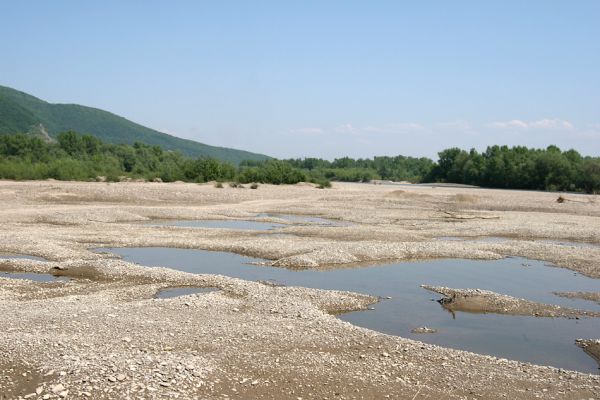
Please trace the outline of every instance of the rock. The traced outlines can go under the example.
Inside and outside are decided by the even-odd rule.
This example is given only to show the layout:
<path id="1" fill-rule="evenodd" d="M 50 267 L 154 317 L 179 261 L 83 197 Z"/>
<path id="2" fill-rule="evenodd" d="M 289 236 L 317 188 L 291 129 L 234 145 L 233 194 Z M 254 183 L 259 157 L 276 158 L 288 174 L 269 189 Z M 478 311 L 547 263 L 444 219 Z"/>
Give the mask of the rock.
<path id="1" fill-rule="evenodd" d="M 41 387 L 37 387 L 35 391 L 36 394 L 39 395 L 42 393 L 43 393 L 44 389 L 44 388 L 40 386 Z"/>
<path id="2" fill-rule="evenodd" d="M 126 378 L 127 377 L 123 374 L 118 374 L 116 377 L 117 380 L 120 381 L 124 381 Z"/>
<path id="3" fill-rule="evenodd" d="M 429 328 L 425 326 L 421 327 L 420 327 L 412 329 L 411 332 L 417 334 L 433 333 L 437 333 L 438 332 L 437 329 Z"/>
<path id="4" fill-rule="evenodd" d="M 51 387 L 51 389 L 52 393 L 57 394 L 64 391 L 65 389 L 65 387 L 61 384 L 57 384 Z"/>

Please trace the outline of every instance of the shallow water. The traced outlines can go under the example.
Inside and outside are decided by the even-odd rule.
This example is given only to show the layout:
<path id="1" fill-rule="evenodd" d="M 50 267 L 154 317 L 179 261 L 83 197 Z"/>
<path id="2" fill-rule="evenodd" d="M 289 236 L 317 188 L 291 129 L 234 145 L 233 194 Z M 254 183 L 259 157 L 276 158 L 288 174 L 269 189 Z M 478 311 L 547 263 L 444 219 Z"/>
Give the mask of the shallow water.
<path id="1" fill-rule="evenodd" d="M 50 274 L 38 273 L 12 272 L 8 272 L 0 271 L 0 277 L 6 278 L 17 279 L 26 279 L 39 282 L 67 281 L 70 279 L 58 277 Z M 0 257 L 0 261 L 10 259 L 25 259 L 39 261 L 46 261 L 45 259 L 38 257 L 29 255 L 17 254 L 2 254 Z"/>
<path id="2" fill-rule="evenodd" d="M 287 226 L 283 224 L 278 223 L 241 220 L 169 220 L 167 221 L 153 221 L 151 225 L 154 226 L 174 226 L 181 227 L 204 228 L 219 228 L 228 229 L 251 230 L 259 230 L 257 231 L 271 230 Z"/>
<path id="3" fill-rule="evenodd" d="M 38 273 L 11 272 L 0 272 L 0 277 L 4 278 L 17 279 L 25 279 L 34 281 L 39 282 L 46 282 L 65 281 L 69 281 L 69 278 L 56 276 L 50 274 Z"/>
<path id="4" fill-rule="evenodd" d="M 104 249 L 118 254 L 126 260 L 146 265 L 163 266 L 194 273 L 220 274 L 250 280 L 266 280 L 291 286 L 345 290 L 392 298 L 381 300 L 372 310 L 343 314 L 340 318 L 354 324 L 387 333 L 415 339 L 434 344 L 512 359 L 592 373 L 598 373 L 597 363 L 573 344 L 576 338 L 596 338 L 600 329 L 600 319 L 558 319 L 482 314 L 457 313 L 453 315 L 446 311 L 434 300 L 440 297 L 419 287 L 422 283 L 457 288 L 480 288 L 540 302 L 600 311 L 600 305 L 588 301 L 567 299 L 553 295 L 552 291 L 600 291 L 600 280 L 591 279 L 564 269 L 550 267 L 539 261 L 515 258 L 492 261 L 459 260 L 455 259 L 400 263 L 360 268 L 298 271 L 246 264 L 258 260 L 233 254 L 184 249 L 162 248 L 119 248 Z M 437 334 L 412 334 L 411 329 L 425 325 L 439 330 Z"/>
<path id="5" fill-rule="evenodd" d="M 155 298 L 164 299 L 190 295 L 202 293 L 207 293 L 220 290 L 220 289 L 208 287 L 210 288 L 187 287 L 171 287 L 173 288 L 168 288 L 160 290 L 155 296 Z"/>

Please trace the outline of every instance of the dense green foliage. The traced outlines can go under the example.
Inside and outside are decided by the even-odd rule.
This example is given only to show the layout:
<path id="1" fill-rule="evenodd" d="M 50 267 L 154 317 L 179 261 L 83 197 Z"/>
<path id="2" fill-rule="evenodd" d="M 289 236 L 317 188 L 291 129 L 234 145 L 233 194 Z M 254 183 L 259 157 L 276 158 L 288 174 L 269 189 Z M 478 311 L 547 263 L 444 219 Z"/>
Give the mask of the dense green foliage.
<path id="1" fill-rule="evenodd" d="M 465 184 L 487 187 L 521 189 L 596 192 L 600 192 L 600 158 L 584 157 L 574 150 L 562 151 L 555 146 L 550 146 L 546 149 L 531 149 L 524 147 L 491 146 L 481 153 L 474 150 L 468 152 L 457 148 L 448 149 L 438 153 L 439 159 L 437 163 L 427 158 L 399 157 L 375 157 L 371 159 L 354 159 L 346 157 L 330 161 L 315 158 L 293 159 L 282 161 L 293 167 L 304 171 L 310 181 L 315 182 L 321 179 L 336 181 L 366 182 L 376 179 L 411 182 L 416 183 L 426 182 L 430 183 L 437 182 Z M 241 168 L 250 168 L 264 163 L 252 161 L 244 161 Z"/>
<path id="2" fill-rule="evenodd" d="M 160 145 L 163 149 L 178 151 L 185 155 L 192 157 L 208 157 L 237 164 L 243 160 L 264 160 L 269 158 L 264 155 L 233 149 L 211 146 L 193 141 L 179 138 L 156 131 L 130 121 L 124 118 L 99 109 L 70 104 L 51 104 L 22 92 L 6 87 L 0 86 L 0 135 L 28 132 L 41 124 L 51 137 L 56 137 L 58 133 L 71 130 L 87 133 L 109 143 L 133 144 L 139 142 L 151 145 Z"/>
<path id="3" fill-rule="evenodd" d="M 192 182 L 203 182 L 217 180 L 236 180 L 240 176 L 246 182 L 253 181 L 278 184 L 283 183 L 295 183 L 304 180 L 305 176 L 302 172 L 278 161 L 268 161 L 256 169 L 254 179 L 248 180 L 244 170 L 239 170 L 231 164 L 209 158 L 189 158 L 177 152 L 167 151 L 156 145 L 152 146 L 137 142 L 133 146 L 122 144 L 108 144 L 91 135 L 80 135 L 71 131 L 58 134 L 56 142 L 49 143 L 36 136 L 21 134 L 0 136 L 0 178 L 22 180 L 46 179 L 51 178 L 61 180 L 95 180 L 99 177 L 104 177 L 110 181 L 120 180 L 124 177 L 151 180 L 159 178 L 167 182 L 178 180 Z"/>
<path id="4" fill-rule="evenodd" d="M 257 182 L 279 184 L 291 184 L 308 180 L 306 175 L 298 169 L 283 161 L 277 160 L 269 160 L 257 163 L 253 166 L 248 166 L 246 162 L 241 164 L 238 179 L 242 183 Z"/>
<path id="5" fill-rule="evenodd" d="M 491 146 L 485 152 L 479 153 L 473 149 L 469 152 L 456 148 L 447 149 L 439 153 L 439 161 L 426 176 L 425 181 L 430 182 L 448 182 L 500 188 L 571 191 L 584 191 L 590 193 L 600 191 L 600 158 L 584 157 L 574 150 L 562 151 L 557 146 L 550 146 L 546 149 L 531 149 L 520 146 L 510 148 L 506 146 Z"/>
<path id="6" fill-rule="evenodd" d="M 417 158 L 400 156 L 392 157 L 383 156 L 370 159 L 354 159 L 347 157 L 337 159 L 330 161 L 316 158 L 292 159 L 282 161 L 293 167 L 303 170 L 312 181 L 323 180 L 328 180 L 354 182 L 368 182 L 375 179 L 382 179 L 398 181 L 420 182 L 429 172 L 433 166 L 433 162 L 426 158 Z M 242 166 L 260 165 L 260 162 L 245 161 Z"/>
<path id="7" fill-rule="evenodd" d="M 437 164 L 427 158 L 395 157 L 379 157 L 355 160 L 347 157 L 330 161 L 313 158 L 285 160 L 243 161 L 238 168 L 229 163 L 205 157 L 191 158 L 176 152 L 137 142 L 133 145 L 105 143 L 91 135 L 81 135 L 70 131 L 58 134 L 55 142 L 48 142 L 38 135 L 26 134 L 0 135 L 0 178 L 21 180 L 28 179 L 93 180 L 100 176 L 115 181 L 125 177 L 151 180 L 159 178 L 166 182 L 179 180 L 189 182 L 230 181 L 245 183 L 293 184 L 304 181 L 313 182 L 323 188 L 330 186 L 330 180 L 364 182 L 374 179 L 404 180 L 414 182 L 446 182 L 500 188 L 596 192 L 600 192 L 600 158 L 584 157 L 574 150 L 562 151 L 554 145 L 544 149 L 531 149 L 524 147 L 491 146 L 485 152 L 469 151 L 453 148 L 440 152 Z"/>

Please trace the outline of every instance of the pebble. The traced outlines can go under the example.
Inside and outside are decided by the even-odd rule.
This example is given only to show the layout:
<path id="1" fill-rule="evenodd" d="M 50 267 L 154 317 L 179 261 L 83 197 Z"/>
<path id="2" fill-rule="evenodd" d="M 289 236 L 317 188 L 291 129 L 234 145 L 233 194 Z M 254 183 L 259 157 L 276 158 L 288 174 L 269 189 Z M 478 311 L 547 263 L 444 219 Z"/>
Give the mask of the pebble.
<path id="1" fill-rule="evenodd" d="M 57 394 L 64 391 L 65 390 L 65 386 L 64 388 L 63 384 L 57 384 L 51 387 L 51 391 L 55 394 Z"/>

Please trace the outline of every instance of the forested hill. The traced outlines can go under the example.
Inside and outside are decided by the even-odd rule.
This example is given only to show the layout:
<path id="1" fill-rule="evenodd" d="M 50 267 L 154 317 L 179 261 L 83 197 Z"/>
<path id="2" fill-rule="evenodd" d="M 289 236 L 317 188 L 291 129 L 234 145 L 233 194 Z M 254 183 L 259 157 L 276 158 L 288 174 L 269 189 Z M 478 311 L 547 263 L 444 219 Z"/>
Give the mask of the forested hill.
<path id="1" fill-rule="evenodd" d="M 122 144 L 132 144 L 136 142 L 140 142 L 151 145 L 160 145 L 163 149 L 178 151 L 191 157 L 209 157 L 238 164 L 243 160 L 264 160 L 270 158 L 264 155 L 235 149 L 212 146 L 190 140 L 182 139 L 142 126 L 117 115 L 99 109 L 73 104 L 52 104 L 22 92 L 0 85 L 0 135 L 33 132 L 47 134 L 54 139 L 60 132 L 69 131 L 75 131 L 92 135 L 108 143 Z"/>

